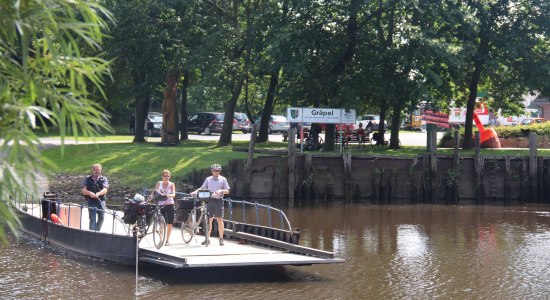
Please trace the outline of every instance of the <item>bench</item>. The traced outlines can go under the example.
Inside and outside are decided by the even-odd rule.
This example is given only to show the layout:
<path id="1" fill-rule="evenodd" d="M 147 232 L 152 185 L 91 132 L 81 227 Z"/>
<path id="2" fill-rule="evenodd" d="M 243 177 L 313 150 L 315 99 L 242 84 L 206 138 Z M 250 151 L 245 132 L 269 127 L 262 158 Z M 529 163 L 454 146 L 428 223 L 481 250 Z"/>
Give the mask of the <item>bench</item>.
<path id="1" fill-rule="evenodd" d="M 371 140 L 368 133 L 366 133 L 362 141 L 359 140 L 359 136 L 355 134 L 353 134 L 347 137 L 347 143 L 346 141 L 346 137 L 343 133 L 342 137 L 344 144 L 344 149 L 348 149 L 349 144 L 352 144 L 357 143 L 360 148 L 362 144 L 364 148 L 364 144 L 372 142 L 371 141 Z M 338 148 L 340 144 L 340 133 L 337 133 L 336 137 L 335 138 L 335 143 Z"/>

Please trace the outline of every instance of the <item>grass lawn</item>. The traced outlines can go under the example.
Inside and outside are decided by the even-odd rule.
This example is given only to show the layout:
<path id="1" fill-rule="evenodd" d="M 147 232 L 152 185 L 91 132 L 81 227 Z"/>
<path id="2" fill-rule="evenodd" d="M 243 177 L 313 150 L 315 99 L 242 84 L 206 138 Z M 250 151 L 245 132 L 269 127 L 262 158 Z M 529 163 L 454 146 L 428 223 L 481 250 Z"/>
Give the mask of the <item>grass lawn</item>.
<path id="1" fill-rule="evenodd" d="M 186 141 L 177 146 L 159 146 L 155 143 L 141 143 L 137 144 L 127 143 L 102 143 L 82 145 L 65 145 L 63 157 L 59 147 L 47 149 L 43 153 L 46 158 L 54 162 L 58 166 L 53 172 L 77 175 L 85 175 L 89 173 L 90 168 L 93 163 L 102 163 L 105 176 L 115 176 L 123 180 L 122 184 L 130 187 L 141 188 L 146 185 L 150 185 L 159 179 L 160 172 L 164 169 L 169 169 L 175 177 L 183 177 L 195 169 L 208 169 L 211 164 L 219 163 L 225 166 L 230 159 L 245 159 L 248 153 L 232 151 L 232 146 L 222 147 L 216 147 L 216 142 L 206 141 Z M 269 149 L 284 147 L 285 143 L 262 143 L 256 148 Z M 248 147 L 248 142 L 234 142 L 233 146 Z M 109 140 L 121 141 L 116 136 Z"/>

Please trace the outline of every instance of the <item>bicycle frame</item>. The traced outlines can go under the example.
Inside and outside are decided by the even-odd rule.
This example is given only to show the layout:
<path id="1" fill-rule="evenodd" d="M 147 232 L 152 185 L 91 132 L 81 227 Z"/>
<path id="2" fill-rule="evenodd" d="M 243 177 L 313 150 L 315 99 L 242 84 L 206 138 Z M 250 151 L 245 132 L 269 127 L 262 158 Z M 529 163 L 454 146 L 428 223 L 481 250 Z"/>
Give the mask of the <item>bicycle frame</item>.
<path id="1" fill-rule="evenodd" d="M 202 222 L 203 224 L 203 230 L 205 235 L 206 245 L 208 248 L 209 240 L 209 225 L 205 202 L 201 200 L 201 205 L 199 206 L 194 205 L 192 210 L 190 212 L 186 221 L 182 223 L 181 228 L 182 238 L 186 244 L 190 242 L 195 237 L 199 227 Z M 197 214 L 198 209 L 200 213 L 198 220 L 196 216 Z M 196 203 L 197 199 L 192 200 Z"/>
<path id="2" fill-rule="evenodd" d="M 151 217 L 148 223 L 146 218 L 147 216 L 146 208 L 149 203 L 139 204 L 138 211 L 138 218 L 136 224 L 133 228 L 134 235 L 136 235 L 140 241 L 144 237 L 149 233 L 149 228 L 153 225 L 153 240 L 156 248 L 159 249 L 163 246 L 165 238 L 166 230 L 166 223 L 160 211 L 162 209 L 163 205 L 156 204 L 154 209 L 151 213 Z M 156 226 L 160 226 L 160 232 L 155 231 Z M 156 234 L 158 234 L 159 243 L 157 243 L 157 238 Z"/>

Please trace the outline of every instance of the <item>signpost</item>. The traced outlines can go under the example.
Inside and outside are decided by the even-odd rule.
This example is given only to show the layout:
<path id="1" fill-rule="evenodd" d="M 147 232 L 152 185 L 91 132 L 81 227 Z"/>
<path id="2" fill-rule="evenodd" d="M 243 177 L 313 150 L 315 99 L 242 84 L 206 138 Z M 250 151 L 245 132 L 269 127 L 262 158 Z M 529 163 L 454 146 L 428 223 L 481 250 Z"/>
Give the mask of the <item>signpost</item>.
<path id="1" fill-rule="evenodd" d="M 287 109 L 287 118 L 290 123 L 310 123 L 333 124 L 340 124 L 340 128 L 342 128 L 342 124 L 355 124 L 356 118 L 356 111 L 353 109 L 325 108 L 301 108 L 291 107 Z M 303 152 L 303 134 L 301 134 L 301 152 Z M 340 142 L 342 145 L 342 134 L 340 131 Z M 340 147 L 341 153 L 343 147 Z"/>
<path id="2" fill-rule="evenodd" d="M 292 107 L 287 109 L 287 118 L 290 123 L 313 123 L 336 124 L 344 124 L 355 123 L 356 119 L 356 111 L 353 109 L 322 108 L 296 108 Z"/>

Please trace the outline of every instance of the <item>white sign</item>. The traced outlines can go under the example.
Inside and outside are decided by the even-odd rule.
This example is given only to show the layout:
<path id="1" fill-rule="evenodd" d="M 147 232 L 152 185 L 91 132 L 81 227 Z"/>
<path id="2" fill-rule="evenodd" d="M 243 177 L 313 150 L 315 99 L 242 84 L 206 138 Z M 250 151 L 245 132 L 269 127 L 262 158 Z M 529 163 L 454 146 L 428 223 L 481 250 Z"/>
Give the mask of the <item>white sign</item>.
<path id="1" fill-rule="evenodd" d="M 340 109 L 330 108 L 287 108 L 287 118 L 290 123 L 314 123 L 337 124 L 354 124 L 356 119 L 356 114 L 355 110 Z"/>

